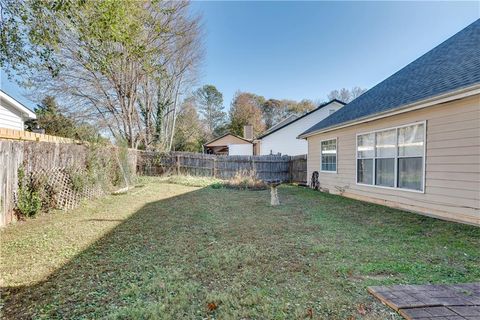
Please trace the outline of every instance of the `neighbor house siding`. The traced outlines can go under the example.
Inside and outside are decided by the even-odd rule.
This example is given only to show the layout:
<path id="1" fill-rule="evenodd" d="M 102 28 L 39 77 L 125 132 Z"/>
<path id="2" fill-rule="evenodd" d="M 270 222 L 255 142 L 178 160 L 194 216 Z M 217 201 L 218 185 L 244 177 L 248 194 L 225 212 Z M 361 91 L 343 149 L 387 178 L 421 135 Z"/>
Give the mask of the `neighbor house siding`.
<path id="1" fill-rule="evenodd" d="M 15 110 L 11 110 L 11 108 L 8 108 L 2 105 L 0 105 L 0 127 L 2 128 L 6 128 L 20 130 L 24 130 L 24 121 L 20 114 Z"/>
<path id="2" fill-rule="evenodd" d="M 319 171 L 320 187 L 332 193 L 341 193 L 345 196 L 401 208 L 456 221 L 480 224 L 480 95 L 431 107 L 320 134 L 308 138 L 308 178 L 310 179 L 313 171 Z M 356 134 L 408 124 L 426 120 L 426 132 L 425 187 L 424 194 L 395 189 L 385 189 L 372 186 L 356 185 Z M 320 173 L 320 141 L 337 137 L 337 173 Z"/>
<path id="3" fill-rule="evenodd" d="M 211 147 L 216 146 L 224 146 L 232 144 L 252 144 L 251 142 L 240 139 L 232 135 L 228 135 L 226 136 L 221 138 L 210 143 L 209 143 L 205 145 Z"/>
<path id="4" fill-rule="evenodd" d="M 268 135 L 261 139 L 260 146 L 260 155 L 278 154 L 294 156 L 295 155 L 302 155 L 306 154 L 308 150 L 308 146 L 306 141 L 298 139 L 296 138 L 307 128 L 311 127 L 317 123 L 330 115 L 330 110 L 336 111 L 340 109 L 343 105 L 335 101 L 299 119 Z"/>

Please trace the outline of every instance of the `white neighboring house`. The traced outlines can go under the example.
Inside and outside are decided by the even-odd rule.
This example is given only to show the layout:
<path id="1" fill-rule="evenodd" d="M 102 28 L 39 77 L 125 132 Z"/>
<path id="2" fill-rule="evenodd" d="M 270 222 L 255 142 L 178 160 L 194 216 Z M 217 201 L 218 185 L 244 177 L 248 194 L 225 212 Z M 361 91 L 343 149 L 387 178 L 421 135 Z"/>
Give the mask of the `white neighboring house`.
<path id="1" fill-rule="evenodd" d="M 305 128 L 309 128 L 338 110 L 346 104 L 338 100 L 334 99 L 299 117 L 295 118 L 289 117 L 273 127 L 261 136 L 256 139 L 260 141 L 260 155 L 278 154 L 294 156 L 297 155 L 307 154 L 308 150 L 308 145 L 306 141 L 302 139 L 297 139 L 297 136 L 304 132 Z"/>
<path id="2" fill-rule="evenodd" d="M 243 155 L 252 156 L 253 154 L 253 148 L 252 144 L 232 144 L 228 145 L 228 147 L 229 152 L 228 153 L 229 156 L 236 155 Z"/>
<path id="3" fill-rule="evenodd" d="M 5 91 L 0 90 L 0 128 L 4 128 L 20 130 L 24 131 L 24 122 L 31 119 L 36 119 L 35 113 L 13 98 L 4 92 Z"/>

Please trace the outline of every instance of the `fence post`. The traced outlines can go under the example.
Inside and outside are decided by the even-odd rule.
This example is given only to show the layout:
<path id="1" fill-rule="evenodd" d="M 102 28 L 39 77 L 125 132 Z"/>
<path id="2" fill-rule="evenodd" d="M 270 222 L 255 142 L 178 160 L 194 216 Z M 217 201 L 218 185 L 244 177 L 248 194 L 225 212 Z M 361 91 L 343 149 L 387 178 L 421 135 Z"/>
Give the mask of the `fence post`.
<path id="1" fill-rule="evenodd" d="M 214 157 L 213 160 L 213 177 L 216 178 L 217 176 L 217 171 L 216 164 L 217 160 L 216 162 L 216 157 Z"/>
<path id="2" fill-rule="evenodd" d="M 180 175 L 180 166 L 179 155 L 177 155 L 175 156 L 176 162 L 176 169 L 177 175 Z"/>
<path id="3" fill-rule="evenodd" d="M 288 177 L 289 182 L 292 183 L 293 181 L 293 161 L 292 156 L 289 156 L 288 167 L 289 168 Z"/>

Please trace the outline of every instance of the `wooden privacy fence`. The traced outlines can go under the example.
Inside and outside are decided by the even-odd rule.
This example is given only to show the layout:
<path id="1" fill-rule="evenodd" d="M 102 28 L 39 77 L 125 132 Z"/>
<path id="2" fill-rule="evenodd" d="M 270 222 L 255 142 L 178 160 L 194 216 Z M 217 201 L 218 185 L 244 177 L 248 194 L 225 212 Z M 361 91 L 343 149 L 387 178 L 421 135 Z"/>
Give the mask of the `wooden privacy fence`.
<path id="1" fill-rule="evenodd" d="M 67 143 L 71 144 L 76 143 L 82 143 L 79 141 L 67 138 L 37 133 L 31 132 L 12 129 L 6 128 L 0 128 L 0 139 L 16 140 L 27 141 L 46 142 Z"/>
<path id="2" fill-rule="evenodd" d="M 73 143 L 26 141 L 4 140 L 0 139 L 0 226 L 5 225 L 14 220 L 18 191 L 19 169 L 21 168 L 26 176 L 42 183 L 42 191 L 52 193 L 51 198 L 55 208 L 64 209 L 70 209 L 78 205 L 81 199 L 97 197 L 108 191 L 97 185 L 88 186 L 78 191 L 74 186 L 72 171 L 78 174 L 86 174 L 87 159 L 94 155 L 96 160 L 106 163 L 114 163 L 116 152 L 113 147 L 103 146 L 98 149 L 91 149 L 86 145 Z M 195 153 L 163 153 L 128 150 L 128 166 L 133 171 L 137 168 L 137 174 L 149 175 L 180 174 L 185 174 L 197 176 L 209 176 L 227 180 L 233 177 L 240 172 L 249 174 L 255 173 L 256 177 L 263 180 L 273 179 L 288 182 L 306 183 L 307 178 L 306 167 L 306 156 L 224 156 L 206 155 Z"/>
<path id="3" fill-rule="evenodd" d="M 167 154 L 163 153 L 139 151 L 137 162 L 137 172 L 142 175 L 154 176 L 168 174 L 183 174 L 197 176 L 208 176 L 226 180 L 232 178 L 239 172 L 254 172 L 257 178 L 263 180 L 278 179 L 287 182 L 306 183 L 307 179 L 306 155 L 294 156 L 278 156 L 274 155 L 258 156 L 221 156 L 192 153 L 184 153 L 176 152 Z"/>
<path id="4" fill-rule="evenodd" d="M 296 156 L 292 156 L 290 159 L 290 181 L 292 182 L 306 184 L 307 182 L 307 155 L 300 155 Z"/>

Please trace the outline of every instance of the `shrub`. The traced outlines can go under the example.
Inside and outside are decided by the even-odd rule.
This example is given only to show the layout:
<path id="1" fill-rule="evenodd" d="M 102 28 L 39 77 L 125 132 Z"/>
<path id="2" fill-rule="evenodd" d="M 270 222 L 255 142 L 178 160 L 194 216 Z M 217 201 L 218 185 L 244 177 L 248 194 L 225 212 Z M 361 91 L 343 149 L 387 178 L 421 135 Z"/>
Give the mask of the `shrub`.
<path id="1" fill-rule="evenodd" d="M 224 187 L 224 184 L 221 182 L 216 182 L 212 184 L 211 183 L 211 188 L 216 189 L 220 189 Z"/>
<path id="2" fill-rule="evenodd" d="M 82 192 L 88 185 L 90 185 L 89 177 L 86 172 L 83 171 L 78 168 L 72 166 L 72 167 L 67 168 L 66 171 L 70 179 L 72 191 Z"/>
<path id="3" fill-rule="evenodd" d="M 228 180 L 225 184 L 227 187 L 234 188 L 242 189 L 261 190 L 266 189 L 267 185 L 261 180 L 257 178 L 256 171 L 254 170 L 241 170 L 236 173 L 234 177 Z"/>
<path id="4" fill-rule="evenodd" d="M 33 178 L 32 175 L 26 178 L 23 168 L 18 168 L 18 181 L 17 203 L 17 207 L 19 212 L 23 215 L 27 217 L 31 217 L 36 215 L 41 210 L 42 206 L 42 200 L 38 192 L 35 191 Z"/>

